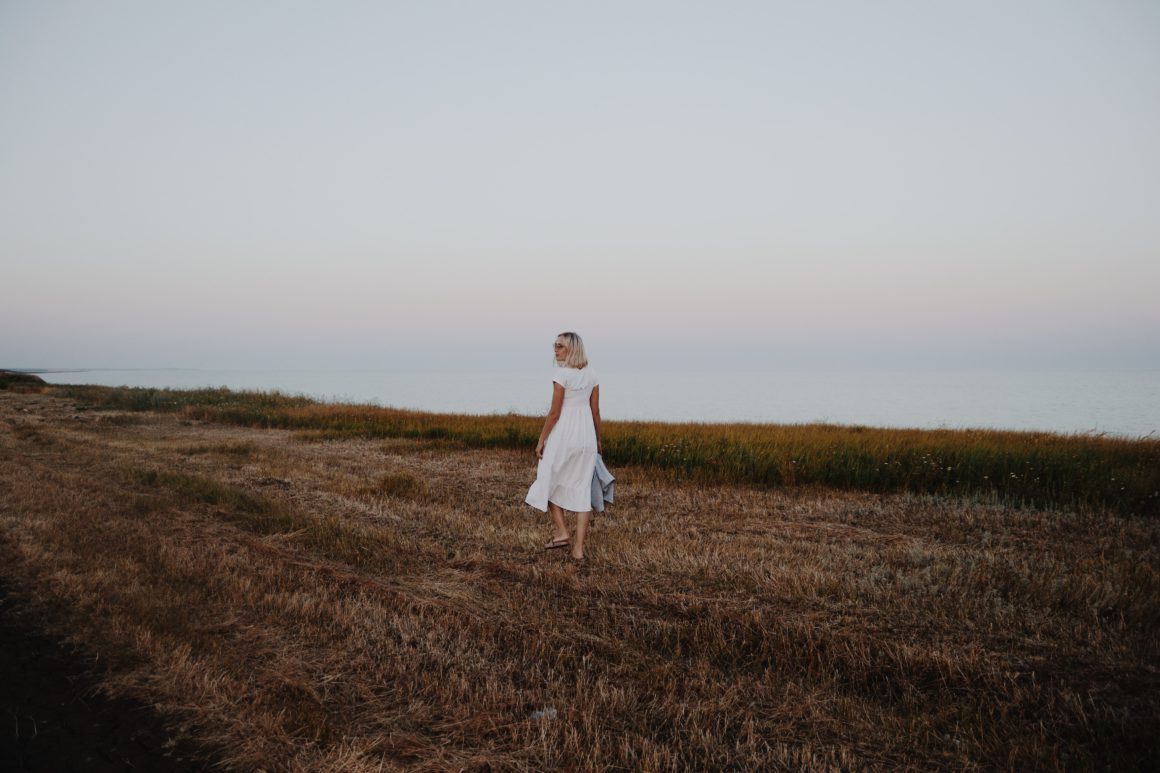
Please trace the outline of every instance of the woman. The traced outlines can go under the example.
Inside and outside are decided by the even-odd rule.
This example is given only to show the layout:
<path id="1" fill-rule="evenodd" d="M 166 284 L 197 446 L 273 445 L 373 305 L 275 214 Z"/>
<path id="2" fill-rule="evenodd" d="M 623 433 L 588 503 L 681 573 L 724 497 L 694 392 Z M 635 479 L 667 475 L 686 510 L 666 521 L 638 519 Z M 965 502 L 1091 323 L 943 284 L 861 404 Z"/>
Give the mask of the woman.
<path id="1" fill-rule="evenodd" d="M 551 406 L 536 448 L 538 460 L 537 479 L 530 488 L 525 501 L 538 510 L 551 512 L 555 532 L 544 548 L 550 550 L 571 546 L 571 557 L 577 561 L 584 561 L 584 542 L 591 518 L 592 502 L 592 485 L 597 456 L 601 450 L 601 423 L 599 409 L 599 389 L 596 378 L 589 368 L 584 346 L 580 336 L 573 332 L 564 332 L 557 337 L 554 346 L 556 365 Z M 572 543 L 564 518 L 563 510 L 576 512 L 576 535 Z"/>

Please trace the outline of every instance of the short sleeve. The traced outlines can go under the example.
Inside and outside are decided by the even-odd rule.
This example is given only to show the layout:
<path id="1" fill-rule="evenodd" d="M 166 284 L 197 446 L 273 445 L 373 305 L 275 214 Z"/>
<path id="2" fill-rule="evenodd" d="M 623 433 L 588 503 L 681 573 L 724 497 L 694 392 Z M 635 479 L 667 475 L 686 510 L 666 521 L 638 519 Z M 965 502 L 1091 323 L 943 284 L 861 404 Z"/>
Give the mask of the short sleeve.
<path id="1" fill-rule="evenodd" d="M 568 371 L 563 368 L 555 368 L 552 379 L 554 383 L 558 383 L 566 389 L 569 387 Z"/>

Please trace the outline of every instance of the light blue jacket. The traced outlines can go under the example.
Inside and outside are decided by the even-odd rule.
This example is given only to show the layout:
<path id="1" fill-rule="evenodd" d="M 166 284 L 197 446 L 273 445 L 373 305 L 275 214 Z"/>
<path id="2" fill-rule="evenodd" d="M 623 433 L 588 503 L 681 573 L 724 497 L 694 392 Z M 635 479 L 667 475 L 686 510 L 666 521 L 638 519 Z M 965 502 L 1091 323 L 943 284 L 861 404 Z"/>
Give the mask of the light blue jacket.
<path id="1" fill-rule="evenodd" d="M 594 512 L 604 512 L 606 503 L 612 503 L 614 498 L 614 485 L 615 479 L 605 465 L 600 454 L 597 454 L 594 474 L 591 487 L 592 497 L 592 507 Z"/>

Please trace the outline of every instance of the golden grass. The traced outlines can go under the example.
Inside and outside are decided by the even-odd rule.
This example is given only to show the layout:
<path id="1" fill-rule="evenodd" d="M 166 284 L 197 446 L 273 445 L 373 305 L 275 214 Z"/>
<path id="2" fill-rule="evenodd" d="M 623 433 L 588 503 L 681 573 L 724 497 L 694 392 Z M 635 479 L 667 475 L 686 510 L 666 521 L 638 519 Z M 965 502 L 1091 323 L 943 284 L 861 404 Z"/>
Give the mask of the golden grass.
<path id="1" fill-rule="evenodd" d="M 51 394 L 0 393 L 0 525 L 5 573 L 21 585 L 59 629 L 112 665 L 109 688 L 148 699 L 182 722 L 238 770 L 610 769 L 1145 768 L 1159 763 L 1160 524 L 1099 509 L 1039 510 L 925 494 L 881 494 L 802 487 L 785 490 L 674 479 L 671 470 L 648 465 L 619 467 L 618 503 L 594 525 L 586 568 L 540 549 L 548 522 L 520 502 L 534 472 L 530 451 L 472 447 L 460 437 L 401 439 L 336 433 L 329 438 L 205 421 L 192 412 L 92 412 Z"/>
<path id="2" fill-rule="evenodd" d="M 667 473 L 671 480 L 773 487 L 818 485 L 849 490 L 946 494 L 986 498 L 1023 506 L 1063 508 L 1091 507 L 1112 509 L 1124 514 L 1160 515 L 1160 440 L 984 430 L 912 430 L 823 425 L 688 424 L 609 421 L 604 424 L 604 458 L 609 464 L 646 466 Z M 478 416 L 428 413 L 370 406 L 325 404 L 277 393 L 241 392 L 219 389 L 185 391 L 77 386 L 55 388 L 58 392 L 95 406 L 114 409 L 177 411 L 188 418 L 255 427 L 295 429 L 312 432 L 315 439 L 395 437 L 456 444 L 474 448 L 532 448 L 542 426 L 542 418 L 511 415 Z"/>

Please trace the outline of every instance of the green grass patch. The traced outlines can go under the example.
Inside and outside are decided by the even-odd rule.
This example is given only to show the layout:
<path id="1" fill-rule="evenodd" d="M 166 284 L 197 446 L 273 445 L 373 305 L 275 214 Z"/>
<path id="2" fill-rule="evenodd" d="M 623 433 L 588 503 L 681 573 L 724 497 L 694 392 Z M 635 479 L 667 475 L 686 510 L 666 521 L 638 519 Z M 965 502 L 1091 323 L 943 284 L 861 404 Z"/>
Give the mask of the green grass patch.
<path id="1" fill-rule="evenodd" d="M 306 524 L 304 520 L 296 516 L 279 502 L 249 493 L 235 487 L 201 476 L 165 470 L 148 469 L 135 472 L 138 482 L 151 488 L 164 490 L 180 504 L 205 504 L 218 508 L 231 521 L 249 531 L 264 534 L 289 533 L 303 528 Z"/>
<path id="2" fill-rule="evenodd" d="M 363 492 L 369 495 L 378 496 L 383 495 L 411 501 L 425 501 L 431 498 L 430 488 L 426 482 L 408 473 L 393 473 L 381 476 L 374 485 L 367 487 Z"/>
<path id="3" fill-rule="evenodd" d="M 399 550 L 399 541 L 395 535 L 358 524 L 352 524 L 335 517 L 323 517 L 296 511 L 285 504 L 203 476 L 163 470 L 147 469 L 132 471 L 137 483 L 161 492 L 179 504 L 205 504 L 216 508 L 220 517 L 248 532 L 263 535 L 279 534 L 294 535 L 297 544 L 310 551 L 357 566 L 371 566 L 396 570 L 410 560 L 409 552 Z M 146 515 L 157 509 L 157 503 L 139 495 L 134 506 L 137 515 Z"/>

